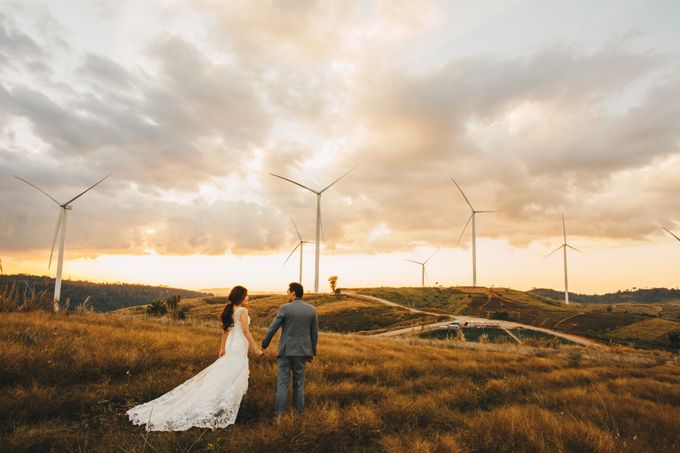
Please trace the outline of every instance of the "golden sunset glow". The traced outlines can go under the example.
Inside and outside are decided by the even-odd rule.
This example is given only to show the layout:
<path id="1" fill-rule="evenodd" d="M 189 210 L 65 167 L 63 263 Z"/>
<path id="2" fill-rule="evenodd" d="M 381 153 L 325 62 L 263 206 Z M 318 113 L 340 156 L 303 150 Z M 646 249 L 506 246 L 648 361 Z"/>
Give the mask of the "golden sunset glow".
<path id="1" fill-rule="evenodd" d="M 255 290 L 281 290 L 298 276 L 298 253 L 282 264 L 299 240 L 289 218 L 293 217 L 305 241 L 315 240 L 316 200 L 312 193 L 269 175 L 274 172 L 319 191 L 356 164 L 360 165 L 322 196 L 323 242 L 320 263 L 321 290 L 327 290 L 327 276 L 338 274 L 340 287 L 419 285 L 419 269 L 406 259 L 420 260 L 441 249 L 427 266 L 428 285 L 471 285 L 471 229 L 457 243 L 470 211 L 450 178 L 456 178 L 475 209 L 500 211 L 476 217 L 478 285 L 527 289 L 539 287 L 563 288 L 562 255 L 545 256 L 562 243 L 562 213 L 570 243 L 587 254 L 569 251 L 570 290 L 593 294 L 635 287 L 679 286 L 680 243 L 661 228 L 680 233 L 680 66 L 679 5 L 674 2 L 635 0 L 590 2 L 490 1 L 472 5 L 466 2 L 301 2 L 293 8 L 276 1 L 254 7 L 247 1 L 68 2 L 0 2 L 0 255 L 4 273 L 55 274 L 47 266 L 59 208 L 45 196 L 13 176 L 27 179 L 63 203 L 108 174 L 114 174 L 74 203 L 67 220 L 64 278 L 170 285 L 195 289 L 245 285 Z M 311 285 L 314 274 L 314 244 L 305 244 L 303 283 Z"/>

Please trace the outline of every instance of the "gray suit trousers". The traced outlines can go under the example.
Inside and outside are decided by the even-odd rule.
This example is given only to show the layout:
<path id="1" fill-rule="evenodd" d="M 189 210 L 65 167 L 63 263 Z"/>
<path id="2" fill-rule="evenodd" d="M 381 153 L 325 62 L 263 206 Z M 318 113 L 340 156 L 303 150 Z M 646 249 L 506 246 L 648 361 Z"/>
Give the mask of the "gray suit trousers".
<path id="1" fill-rule="evenodd" d="M 278 356 L 279 369 L 275 407 L 276 414 L 281 414 L 285 411 L 287 403 L 287 396 L 291 373 L 293 377 L 293 399 L 296 410 L 299 414 L 303 413 L 305 405 L 304 396 L 304 372 L 307 361 L 307 357 L 301 356 Z"/>

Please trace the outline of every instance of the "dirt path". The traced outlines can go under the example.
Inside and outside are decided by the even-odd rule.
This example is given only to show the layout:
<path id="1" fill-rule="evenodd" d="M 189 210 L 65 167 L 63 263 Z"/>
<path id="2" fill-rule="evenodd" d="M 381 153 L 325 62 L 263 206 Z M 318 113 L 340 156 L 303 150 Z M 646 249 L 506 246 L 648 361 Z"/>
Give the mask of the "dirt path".
<path id="1" fill-rule="evenodd" d="M 409 311 L 409 312 L 423 314 L 438 316 L 447 316 L 446 314 L 433 312 L 425 311 L 391 302 L 387 300 L 372 296 L 357 294 L 354 292 L 347 291 L 342 294 L 350 295 L 355 298 L 360 299 L 382 303 L 382 304 L 405 309 Z"/>
<path id="2" fill-rule="evenodd" d="M 603 345 L 586 338 L 537 326 L 523 324 L 515 322 L 459 315 L 449 315 L 452 319 L 456 319 L 462 324 L 466 322 L 479 322 L 487 324 L 491 323 L 497 325 L 503 329 L 507 329 L 522 328 L 541 332 L 565 339 L 580 345 L 594 347 L 604 347 Z M 449 323 L 451 320 L 447 321 L 412 327 L 404 328 L 377 334 L 374 336 L 387 337 L 411 334 L 423 331 L 427 331 L 436 329 Z M 372 301 L 395 307 L 406 309 L 411 312 L 439 316 L 444 314 L 425 311 L 405 306 L 383 299 L 377 297 L 357 294 L 354 292 L 343 292 L 356 298 Z"/>
<path id="3" fill-rule="evenodd" d="M 583 312 L 577 314 L 571 315 L 563 319 L 562 319 L 555 324 L 554 323 L 554 327 L 556 327 L 560 325 L 562 323 L 568 320 L 581 315 L 586 314 Z"/>
<path id="4" fill-rule="evenodd" d="M 505 332 L 515 340 L 516 340 L 518 344 L 521 344 L 523 342 L 509 330 L 507 329 L 503 329 Z"/>

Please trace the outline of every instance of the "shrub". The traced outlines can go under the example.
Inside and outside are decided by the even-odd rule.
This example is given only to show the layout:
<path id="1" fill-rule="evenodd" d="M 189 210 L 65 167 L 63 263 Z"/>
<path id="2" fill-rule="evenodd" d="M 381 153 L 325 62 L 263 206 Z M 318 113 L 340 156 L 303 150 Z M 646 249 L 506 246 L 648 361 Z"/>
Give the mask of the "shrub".
<path id="1" fill-rule="evenodd" d="M 676 330 L 668 333 L 668 335 L 670 342 L 674 345 L 680 345 L 680 330 Z"/>
<path id="2" fill-rule="evenodd" d="M 157 316 L 164 316 L 167 312 L 167 308 L 165 302 L 158 300 L 154 300 L 147 308 L 146 313 L 150 315 Z"/>
<path id="3" fill-rule="evenodd" d="M 511 318 L 510 314 L 506 311 L 497 311 L 492 314 L 491 319 L 502 320 L 508 320 Z"/>

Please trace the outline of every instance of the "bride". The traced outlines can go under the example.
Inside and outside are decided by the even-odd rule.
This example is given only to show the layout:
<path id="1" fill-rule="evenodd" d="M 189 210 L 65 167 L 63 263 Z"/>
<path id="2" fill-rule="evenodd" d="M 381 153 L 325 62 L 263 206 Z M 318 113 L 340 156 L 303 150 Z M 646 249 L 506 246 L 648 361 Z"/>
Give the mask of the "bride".
<path id="1" fill-rule="evenodd" d="M 221 317 L 223 328 L 218 359 L 199 373 L 174 389 L 151 401 L 134 407 L 126 412 L 130 420 L 135 425 L 146 425 L 147 431 L 183 431 L 192 427 L 211 428 L 223 428 L 235 423 L 241 400 L 247 390 L 249 374 L 248 355 L 248 346 L 258 357 L 263 355 L 263 350 L 258 346 L 249 330 L 250 319 L 248 313 L 249 300 L 246 287 L 236 286 L 231 291 Z"/>

